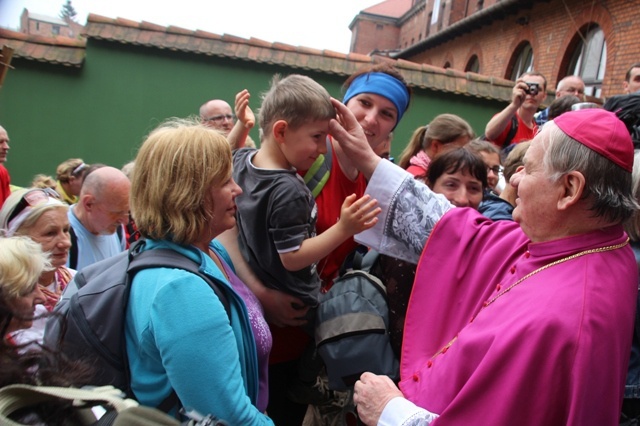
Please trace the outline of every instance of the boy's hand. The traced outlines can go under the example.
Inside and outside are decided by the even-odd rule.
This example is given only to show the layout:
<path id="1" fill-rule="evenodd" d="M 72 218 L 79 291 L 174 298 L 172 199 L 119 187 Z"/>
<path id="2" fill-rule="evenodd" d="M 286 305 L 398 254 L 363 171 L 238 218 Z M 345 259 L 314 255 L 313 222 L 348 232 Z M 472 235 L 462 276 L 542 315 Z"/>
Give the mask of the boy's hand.
<path id="1" fill-rule="evenodd" d="M 368 195 L 365 195 L 356 201 L 356 194 L 350 194 L 344 201 L 342 205 L 340 218 L 338 224 L 347 235 L 351 236 L 373 227 L 378 221 L 377 215 L 381 212 L 381 208 L 377 206 L 377 200 L 373 199 Z"/>
<path id="2" fill-rule="evenodd" d="M 253 112 L 249 106 L 250 95 L 249 90 L 245 89 L 236 94 L 235 103 L 235 113 L 238 120 L 243 124 L 245 128 L 250 129 L 254 127 L 255 123 L 255 116 Z"/>

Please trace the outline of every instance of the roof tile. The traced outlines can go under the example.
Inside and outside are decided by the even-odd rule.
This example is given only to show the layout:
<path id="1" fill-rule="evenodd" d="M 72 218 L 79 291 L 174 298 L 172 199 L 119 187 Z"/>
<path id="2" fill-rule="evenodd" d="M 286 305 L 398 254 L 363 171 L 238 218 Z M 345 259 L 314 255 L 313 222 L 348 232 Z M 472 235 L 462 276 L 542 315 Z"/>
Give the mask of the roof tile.
<path id="1" fill-rule="evenodd" d="M 0 27 L 0 46 L 5 45 L 13 48 L 14 52 L 13 56 L 36 61 L 48 62 L 67 66 L 80 67 L 84 63 L 86 41 L 83 39 L 78 39 L 63 37 L 47 37 L 34 35 L 30 35 L 6 29 Z"/>
<path id="2" fill-rule="evenodd" d="M 155 48 L 189 52 L 202 55 L 226 57 L 261 63 L 284 64 L 290 67 L 347 76 L 367 64 L 385 62 L 394 63 L 411 86 L 484 98 L 509 101 L 513 82 L 509 81 L 451 69 L 444 69 L 430 65 L 413 63 L 402 59 L 397 60 L 383 56 L 372 56 L 353 53 L 342 53 L 329 50 L 321 50 L 278 42 L 273 43 L 255 38 L 247 39 L 228 34 L 221 35 L 199 30 L 194 31 L 174 26 L 165 27 L 145 21 L 137 22 L 122 18 L 113 19 L 90 13 L 84 32 L 87 37 L 128 44 L 140 45 Z M 16 57 L 80 67 L 84 64 L 86 44 L 85 40 L 32 36 L 0 28 L 0 45 L 6 44 L 14 48 Z M 378 12 L 391 4 L 409 4 L 410 0 L 391 0 L 366 10 L 371 13 Z"/>

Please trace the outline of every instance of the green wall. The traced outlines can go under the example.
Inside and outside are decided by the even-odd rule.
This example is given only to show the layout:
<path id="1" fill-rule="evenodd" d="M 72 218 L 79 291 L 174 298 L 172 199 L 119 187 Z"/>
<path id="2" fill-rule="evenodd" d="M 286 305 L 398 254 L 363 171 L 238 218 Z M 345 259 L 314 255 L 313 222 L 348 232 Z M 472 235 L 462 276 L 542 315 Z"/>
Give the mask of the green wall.
<path id="1" fill-rule="evenodd" d="M 0 91 L 0 122 L 9 132 L 11 147 L 6 165 L 15 185 L 28 185 L 36 173 L 55 175 L 55 167 L 67 158 L 79 157 L 90 163 L 100 162 L 118 167 L 133 159 L 146 134 L 165 118 L 176 116 L 182 117 L 197 113 L 200 105 L 209 99 L 222 98 L 232 105 L 236 93 L 246 87 L 252 94 L 252 108 L 257 109 L 261 92 L 265 91 L 273 74 L 303 73 L 317 80 L 334 96 L 340 98 L 344 77 L 264 64 L 135 46 L 90 39 L 87 44 L 86 62 L 81 69 L 17 59 L 11 64 L 16 68 L 10 70 Z M 415 89 L 411 107 L 396 130 L 391 153 L 397 157 L 416 127 L 428 123 L 435 115 L 446 112 L 455 113 L 468 120 L 480 135 L 486 122 L 503 104 L 464 96 L 421 89 Z M 258 141 L 258 130 L 253 129 L 250 137 Z"/>

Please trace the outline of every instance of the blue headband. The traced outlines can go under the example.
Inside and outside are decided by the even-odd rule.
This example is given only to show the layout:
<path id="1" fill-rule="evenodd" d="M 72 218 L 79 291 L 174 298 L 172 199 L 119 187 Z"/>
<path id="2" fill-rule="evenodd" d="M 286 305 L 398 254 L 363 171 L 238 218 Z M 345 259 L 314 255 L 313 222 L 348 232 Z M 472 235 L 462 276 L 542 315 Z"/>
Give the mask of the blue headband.
<path id="1" fill-rule="evenodd" d="M 408 107 L 409 101 L 409 93 L 405 85 L 398 79 L 388 74 L 379 72 L 374 72 L 361 75 L 354 79 L 347 90 L 343 99 L 345 105 L 350 99 L 359 94 L 364 93 L 370 93 L 382 96 L 386 98 L 393 103 L 396 108 L 398 115 L 396 125 L 397 125 Z"/>

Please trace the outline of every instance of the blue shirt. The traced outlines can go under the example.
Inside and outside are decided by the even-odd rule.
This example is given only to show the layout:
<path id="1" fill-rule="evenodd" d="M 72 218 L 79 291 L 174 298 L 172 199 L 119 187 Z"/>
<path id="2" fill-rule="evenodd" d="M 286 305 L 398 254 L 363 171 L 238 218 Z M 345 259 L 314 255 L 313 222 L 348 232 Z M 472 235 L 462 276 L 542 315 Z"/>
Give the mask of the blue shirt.
<path id="1" fill-rule="evenodd" d="M 232 425 L 273 425 L 272 421 L 256 408 L 258 389 L 258 366 L 255 343 L 245 304 L 210 257 L 194 247 L 185 247 L 166 241 L 147 240 L 145 249 L 168 248 L 184 254 L 201 265 L 199 270 L 216 281 L 225 292 L 230 305 L 231 321 L 221 301 L 204 280 L 184 270 L 168 268 L 154 268 L 140 271 L 134 278 L 127 308 L 125 332 L 127 353 L 131 371 L 131 388 L 142 405 L 158 406 L 174 389 L 183 406 L 193 408 L 203 415 L 212 414 Z M 209 247 L 230 262 L 222 246 L 213 241 Z"/>
<path id="2" fill-rule="evenodd" d="M 110 235 L 97 235 L 93 234 L 87 230 L 74 213 L 74 209 L 77 205 L 72 205 L 67 212 L 70 225 L 74 230 L 76 237 L 77 251 L 78 255 L 77 260 L 77 264 L 74 269 L 78 270 L 104 259 L 114 256 L 126 249 L 126 242 L 124 238 L 120 238 L 116 232 Z M 70 257 L 67 261 L 66 267 L 69 267 Z"/>

